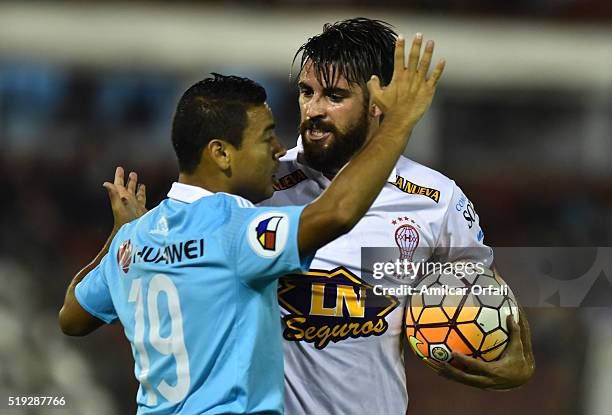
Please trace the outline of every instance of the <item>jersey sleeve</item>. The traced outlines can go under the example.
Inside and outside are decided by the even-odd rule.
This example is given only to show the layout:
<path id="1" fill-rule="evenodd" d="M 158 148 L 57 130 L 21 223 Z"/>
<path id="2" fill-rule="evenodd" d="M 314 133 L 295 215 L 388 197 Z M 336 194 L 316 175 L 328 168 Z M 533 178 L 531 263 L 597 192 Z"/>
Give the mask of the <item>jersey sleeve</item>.
<path id="1" fill-rule="evenodd" d="M 107 323 L 113 323 L 118 317 L 114 305 L 112 301 L 107 279 L 108 275 L 110 275 L 112 263 L 107 253 L 97 266 L 87 274 L 79 284 L 75 288 L 75 296 L 82 308 L 95 317 Z"/>
<path id="2" fill-rule="evenodd" d="M 237 236 L 235 247 L 237 272 L 240 279 L 247 281 L 253 281 L 259 279 L 274 279 L 289 273 L 307 271 L 315 254 L 300 259 L 298 244 L 298 232 L 300 216 L 304 206 L 290 206 L 288 207 L 260 208 L 241 208 L 242 224 Z"/>
<path id="3" fill-rule="evenodd" d="M 484 243 L 484 232 L 481 227 L 479 222 L 479 218 L 472 203 L 457 185 L 453 181 L 453 192 L 440 230 L 440 234 L 436 246 L 435 255 L 439 260 L 452 262 L 461 261 L 481 262 L 485 267 L 491 267 L 493 260 L 493 250 Z"/>

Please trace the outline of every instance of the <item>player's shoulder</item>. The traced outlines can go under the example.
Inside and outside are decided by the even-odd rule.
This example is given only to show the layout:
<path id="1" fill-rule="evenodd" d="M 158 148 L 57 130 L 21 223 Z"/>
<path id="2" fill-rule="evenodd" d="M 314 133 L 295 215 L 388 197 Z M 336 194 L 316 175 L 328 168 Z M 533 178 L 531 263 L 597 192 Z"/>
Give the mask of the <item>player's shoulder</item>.
<path id="1" fill-rule="evenodd" d="M 133 245 L 138 243 L 142 238 L 143 229 L 150 229 L 155 217 L 157 216 L 159 205 L 151 209 L 143 215 L 121 226 L 113 239 L 109 248 L 109 252 L 117 253 L 120 257 L 122 252 L 131 251 Z"/>
<path id="2" fill-rule="evenodd" d="M 129 234 L 132 234 L 148 224 L 152 222 L 157 215 L 159 209 L 159 205 L 148 211 L 143 215 L 122 226 L 117 233 L 117 236 Z"/>
<path id="3" fill-rule="evenodd" d="M 148 239 L 149 234 L 156 234 L 164 236 L 168 235 L 170 226 L 167 218 L 164 214 L 164 209 L 163 205 L 169 200 L 167 199 L 148 211 L 143 215 L 136 219 L 122 226 L 117 233 L 113 241 L 113 245 L 118 244 L 122 244 L 126 241 L 142 241 Z M 111 250 L 114 248 L 119 248 L 111 245 Z"/>
<path id="4" fill-rule="evenodd" d="M 390 177 L 390 184 L 402 192 L 408 194 L 414 195 L 414 194 L 426 196 L 438 204 L 448 204 L 451 200 L 457 184 L 453 180 L 436 170 L 419 163 L 401 155 L 395 167 L 395 178 Z"/>
<path id="5" fill-rule="evenodd" d="M 396 165 L 396 171 L 400 176 L 402 175 L 421 180 L 425 184 L 445 188 L 454 186 L 454 181 L 440 172 L 432 168 L 417 162 L 404 156 L 401 155 Z"/>
<path id="6" fill-rule="evenodd" d="M 226 206 L 230 208 L 255 208 L 254 204 L 247 199 L 240 196 L 228 193 L 219 192 L 215 196 L 219 198 L 222 203 Z"/>
<path id="7" fill-rule="evenodd" d="M 187 227 L 208 227 L 212 225 L 218 226 L 230 219 L 232 210 L 243 208 L 254 208 L 253 204 L 245 198 L 227 193 L 219 192 L 187 203 L 169 198 L 165 199 L 158 205 L 150 210 L 142 216 L 122 226 L 117 235 L 129 236 L 155 234 L 168 235 L 173 229 L 183 229 Z"/>

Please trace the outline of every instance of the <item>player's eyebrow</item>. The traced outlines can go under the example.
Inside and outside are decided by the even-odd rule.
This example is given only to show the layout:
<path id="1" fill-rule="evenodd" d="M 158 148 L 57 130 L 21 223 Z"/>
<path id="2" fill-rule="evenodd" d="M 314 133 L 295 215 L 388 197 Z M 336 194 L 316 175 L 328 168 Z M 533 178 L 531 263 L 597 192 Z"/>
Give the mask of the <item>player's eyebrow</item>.
<path id="1" fill-rule="evenodd" d="M 335 86 L 331 87 L 328 87 L 324 88 L 324 93 L 328 95 L 335 94 L 333 95 L 338 95 L 346 97 L 351 95 L 351 90 L 349 89 L 348 89 Z"/>
<path id="2" fill-rule="evenodd" d="M 347 97 L 351 95 L 351 90 L 348 88 L 344 88 L 336 86 L 332 86 L 330 87 L 326 87 L 322 90 L 326 95 L 330 95 L 333 94 L 342 96 Z M 312 90 L 312 87 L 310 85 L 303 81 L 299 81 L 298 84 L 298 88 L 302 90 L 304 89 L 308 89 Z"/>

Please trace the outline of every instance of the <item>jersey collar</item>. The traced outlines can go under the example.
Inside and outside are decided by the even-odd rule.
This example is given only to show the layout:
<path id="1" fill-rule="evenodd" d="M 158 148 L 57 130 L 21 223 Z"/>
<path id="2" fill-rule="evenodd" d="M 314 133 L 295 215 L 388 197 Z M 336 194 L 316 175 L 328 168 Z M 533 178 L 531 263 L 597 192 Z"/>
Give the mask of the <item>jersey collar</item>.
<path id="1" fill-rule="evenodd" d="M 205 189 L 200 187 L 177 182 L 174 182 L 170 190 L 167 195 L 169 198 L 186 203 L 192 203 L 204 197 L 213 195 L 215 194 Z"/>
<path id="2" fill-rule="evenodd" d="M 291 155 L 293 159 L 292 161 L 295 165 L 300 167 L 304 169 L 309 177 L 315 180 L 320 183 L 324 184 L 326 188 L 332 181 L 322 173 L 317 170 L 313 169 L 306 165 L 299 162 L 298 158 L 299 154 L 303 153 L 303 149 L 302 138 L 300 134 L 297 140 L 296 147 L 288 151 L 287 157 Z M 396 166 L 394 166 L 386 182 L 395 182 L 397 177 L 397 171 Z"/>

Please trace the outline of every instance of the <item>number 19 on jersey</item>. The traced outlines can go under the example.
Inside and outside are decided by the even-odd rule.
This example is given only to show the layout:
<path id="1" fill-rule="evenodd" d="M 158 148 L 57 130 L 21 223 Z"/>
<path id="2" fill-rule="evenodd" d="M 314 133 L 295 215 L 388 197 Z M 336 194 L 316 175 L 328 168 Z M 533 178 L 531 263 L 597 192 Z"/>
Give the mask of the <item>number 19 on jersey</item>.
<path id="1" fill-rule="evenodd" d="M 134 343 L 140 367 L 137 377 L 144 389 L 147 396 L 147 405 L 157 405 L 157 392 L 164 398 L 170 402 L 177 403 L 184 399 L 189 389 L 190 383 L 190 377 L 189 360 L 183 333 L 183 322 L 178 291 L 172 280 L 164 274 L 156 274 L 148 283 L 147 297 L 143 295 L 143 285 L 147 283 L 147 279 L 140 278 L 133 280 L 128 297 L 128 302 L 135 303 L 135 312 Z M 146 347 L 152 347 L 162 355 L 173 355 L 176 362 L 176 383 L 173 387 L 163 379 L 155 386 L 150 384 L 150 358 Z M 160 311 L 158 307 L 158 296 L 163 292 L 167 297 L 167 309 L 170 317 L 171 327 L 169 335 L 163 338 L 160 329 Z M 149 325 L 148 336 L 145 336 L 145 323 L 148 318 Z"/>

